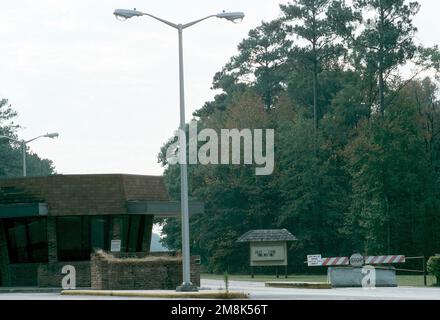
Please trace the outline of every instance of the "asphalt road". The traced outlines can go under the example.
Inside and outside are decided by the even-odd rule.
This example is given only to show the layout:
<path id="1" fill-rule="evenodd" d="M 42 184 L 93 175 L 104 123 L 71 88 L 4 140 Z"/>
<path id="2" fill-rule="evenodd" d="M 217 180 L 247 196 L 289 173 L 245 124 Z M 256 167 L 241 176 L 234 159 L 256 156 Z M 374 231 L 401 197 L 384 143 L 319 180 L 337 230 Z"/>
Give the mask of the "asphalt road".
<path id="1" fill-rule="evenodd" d="M 315 289 L 274 288 L 265 287 L 263 282 L 239 281 L 230 281 L 230 291 L 239 291 L 250 292 L 250 299 L 269 300 L 273 299 L 282 300 L 385 300 L 440 300 L 440 288 L 407 287 L 387 288 L 374 288 L 370 289 L 356 288 Z M 202 280 L 202 287 L 217 289 L 224 285 L 222 281 L 218 280 Z"/>
<path id="2" fill-rule="evenodd" d="M 408 287 L 367 289 L 357 288 L 316 289 L 271 288 L 265 287 L 263 282 L 241 281 L 230 281 L 229 285 L 231 291 L 239 291 L 249 293 L 251 299 L 262 300 L 269 300 L 273 299 L 282 300 L 383 300 L 416 300 L 420 299 L 425 300 L 440 300 L 440 288 L 420 288 Z M 100 296 L 64 296 L 57 293 L 0 293 L 0 300 L 110 300 L 133 299 L 146 299 L 144 298 L 132 298 Z M 219 280 L 202 280 L 202 290 L 216 290 L 224 287 L 224 282 Z"/>

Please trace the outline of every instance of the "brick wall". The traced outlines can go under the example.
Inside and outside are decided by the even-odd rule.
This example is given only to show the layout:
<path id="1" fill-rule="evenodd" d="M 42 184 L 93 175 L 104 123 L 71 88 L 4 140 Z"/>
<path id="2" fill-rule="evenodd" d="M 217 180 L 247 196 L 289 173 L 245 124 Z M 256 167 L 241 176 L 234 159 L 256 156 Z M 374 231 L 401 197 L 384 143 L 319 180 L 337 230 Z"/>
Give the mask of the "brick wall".
<path id="1" fill-rule="evenodd" d="M 6 239 L 4 232 L 3 220 L 1 218 L 0 221 L 0 284 L 1 286 L 5 286 L 9 285 L 10 281 L 10 278 L 8 270 L 9 264 L 9 259 L 7 246 Z"/>
<path id="2" fill-rule="evenodd" d="M 110 290 L 118 290 L 141 289 L 145 290 L 152 289 L 172 290 L 182 283 L 182 261 L 180 256 L 170 257 L 172 256 L 161 254 L 163 256 L 142 254 L 119 254 L 110 259 L 98 253 L 92 254 L 91 263 L 91 284 L 93 289 Z M 191 280 L 195 285 L 200 286 L 200 266 L 194 263 L 195 257 L 193 257 L 191 265 Z M 158 259 L 150 260 L 141 258 L 156 256 Z"/>
<path id="3" fill-rule="evenodd" d="M 70 265 L 74 267 L 76 272 L 76 287 L 81 288 L 89 288 L 91 285 L 91 278 L 90 263 L 91 262 L 86 261 L 75 262 L 64 262 L 45 264 L 40 264 L 37 270 L 38 283 L 38 287 L 61 288 L 62 284 L 62 280 L 65 275 L 62 272 L 62 268 L 67 265 Z"/>
<path id="4" fill-rule="evenodd" d="M 3 286 L 26 287 L 33 286 L 37 286 L 37 271 L 40 264 L 36 263 L 26 263 L 24 264 L 11 264 L 8 266 L 9 272 L 9 283 Z"/>
<path id="5" fill-rule="evenodd" d="M 182 281 L 182 262 L 180 256 L 170 258 L 170 254 L 160 253 L 149 254 L 147 253 L 121 253 L 116 255 L 118 258 L 114 261 L 109 261 L 100 257 L 96 254 L 92 254 L 91 262 L 87 261 L 73 262 L 65 262 L 34 264 L 12 264 L 8 266 L 7 278 L 2 276 L 3 286 L 32 286 L 56 288 L 61 288 L 62 277 L 66 276 L 61 273 L 62 269 L 65 265 L 71 265 L 75 267 L 76 273 L 76 286 L 79 288 L 90 288 L 108 290 L 165 289 L 175 289 Z M 191 270 L 191 280 L 193 284 L 200 286 L 200 265 L 193 263 L 197 257 L 192 257 Z M 167 261 L 146 261 L 140 259 L 154 256 L 160 257 L 166 255 Z M 135 261 L 126 262 L 127 258 L 135 259 Z"/>
<path id="6" fill-rule="evenodd" d="M 56 223 L 56 218 L 54 217 L 48 216 L 46 220 L 47 230 L 46 230 L 48 246 L 48 262 L 50 263 L 54 263 L 58 262 L 57 238 Z"/>

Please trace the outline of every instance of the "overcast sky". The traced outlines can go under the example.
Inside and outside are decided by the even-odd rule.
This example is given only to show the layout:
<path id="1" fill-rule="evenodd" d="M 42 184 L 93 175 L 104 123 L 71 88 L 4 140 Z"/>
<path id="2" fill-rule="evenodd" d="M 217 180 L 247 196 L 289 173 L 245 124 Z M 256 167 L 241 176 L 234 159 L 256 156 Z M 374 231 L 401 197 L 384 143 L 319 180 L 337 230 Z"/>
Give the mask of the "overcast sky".
<path id="1" fill-rule="evenodd" d="M 108 0 L 5 0 L 1 2 L 0 19 L 0 98 L 7 98 L 19 114 L 18 121 L 24 128 L 18 132 L 19 137 L 27 139 L 48 132 L 60 132 L 60 138 L 55 141 L 44 139 L 33 142 L 30 148 L 41 156 L 53 160 L 59 174 L 96 173 L 162 174 L 163 169 L 157 162 L 157 155 L 162 145 L 173 133 L 179 122 L 177 32 L 169 27 L 146 17 L 120 22 L 112 14 L 115 8 L 135 8 L 178 23 L 183 23 L 224 10 L 246 12 L 246 19 L 238 25 L 219 19 L 208 20 L 185 31 L 184 42 L 187 118 L 206 101 L 212 99 L 216 92 L 210 90 L 213 75 L 236 53 L 236 45 L 263 20 L 271 20 L 279 15 L 279 1 L 259 0 L 219 0 L 215 1 L 197 0 L 174 1 Z M 427 46 L 440 43 L 438 39 L 440 2 L 436 0 L 420 0 L 422 9 L 415 22 L 419 29 L 418 40 Z"/>

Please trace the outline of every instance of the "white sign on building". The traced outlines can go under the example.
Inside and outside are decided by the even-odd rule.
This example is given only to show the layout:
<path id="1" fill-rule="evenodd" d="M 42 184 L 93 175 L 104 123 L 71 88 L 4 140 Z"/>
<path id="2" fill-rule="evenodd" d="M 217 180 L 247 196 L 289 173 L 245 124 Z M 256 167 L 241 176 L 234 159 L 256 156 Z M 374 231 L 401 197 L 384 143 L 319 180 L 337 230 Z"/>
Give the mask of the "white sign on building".
<path id="1" fill-rule="evenodd" d="M 110 251 L 113 252 L 121 252 L 121 240 L 111 240 L 111 246 Z"/>

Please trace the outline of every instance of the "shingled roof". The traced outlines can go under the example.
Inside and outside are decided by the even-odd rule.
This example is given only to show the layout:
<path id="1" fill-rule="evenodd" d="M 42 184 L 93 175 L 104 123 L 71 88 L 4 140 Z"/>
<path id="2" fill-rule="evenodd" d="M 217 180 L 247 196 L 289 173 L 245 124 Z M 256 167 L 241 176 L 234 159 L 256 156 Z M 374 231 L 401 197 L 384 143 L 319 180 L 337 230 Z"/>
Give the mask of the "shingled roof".
<path id="1" fill-rule="evenodd" d="M 265 230 L 253 230 L 249 231 L 240 237 L 236 242 L 266 242 L 287 241 L 294 241 L 298 239 L 293 235 L 286 229 L 267 229 Z"/>
<path id="2" fill-rule="evenodd" d="M 162 176 L 151 176 L 116 174 L 87 174 L 85 175 L 55 175 L 44 177 L 35 177 L 0 179 L 0 205 L 27 203 L 46 203 L 50 214 L 55 216 L 68 215 L 92 215 L 123 214 L 127 213 L 127 201 L 170 201 Z"/>

